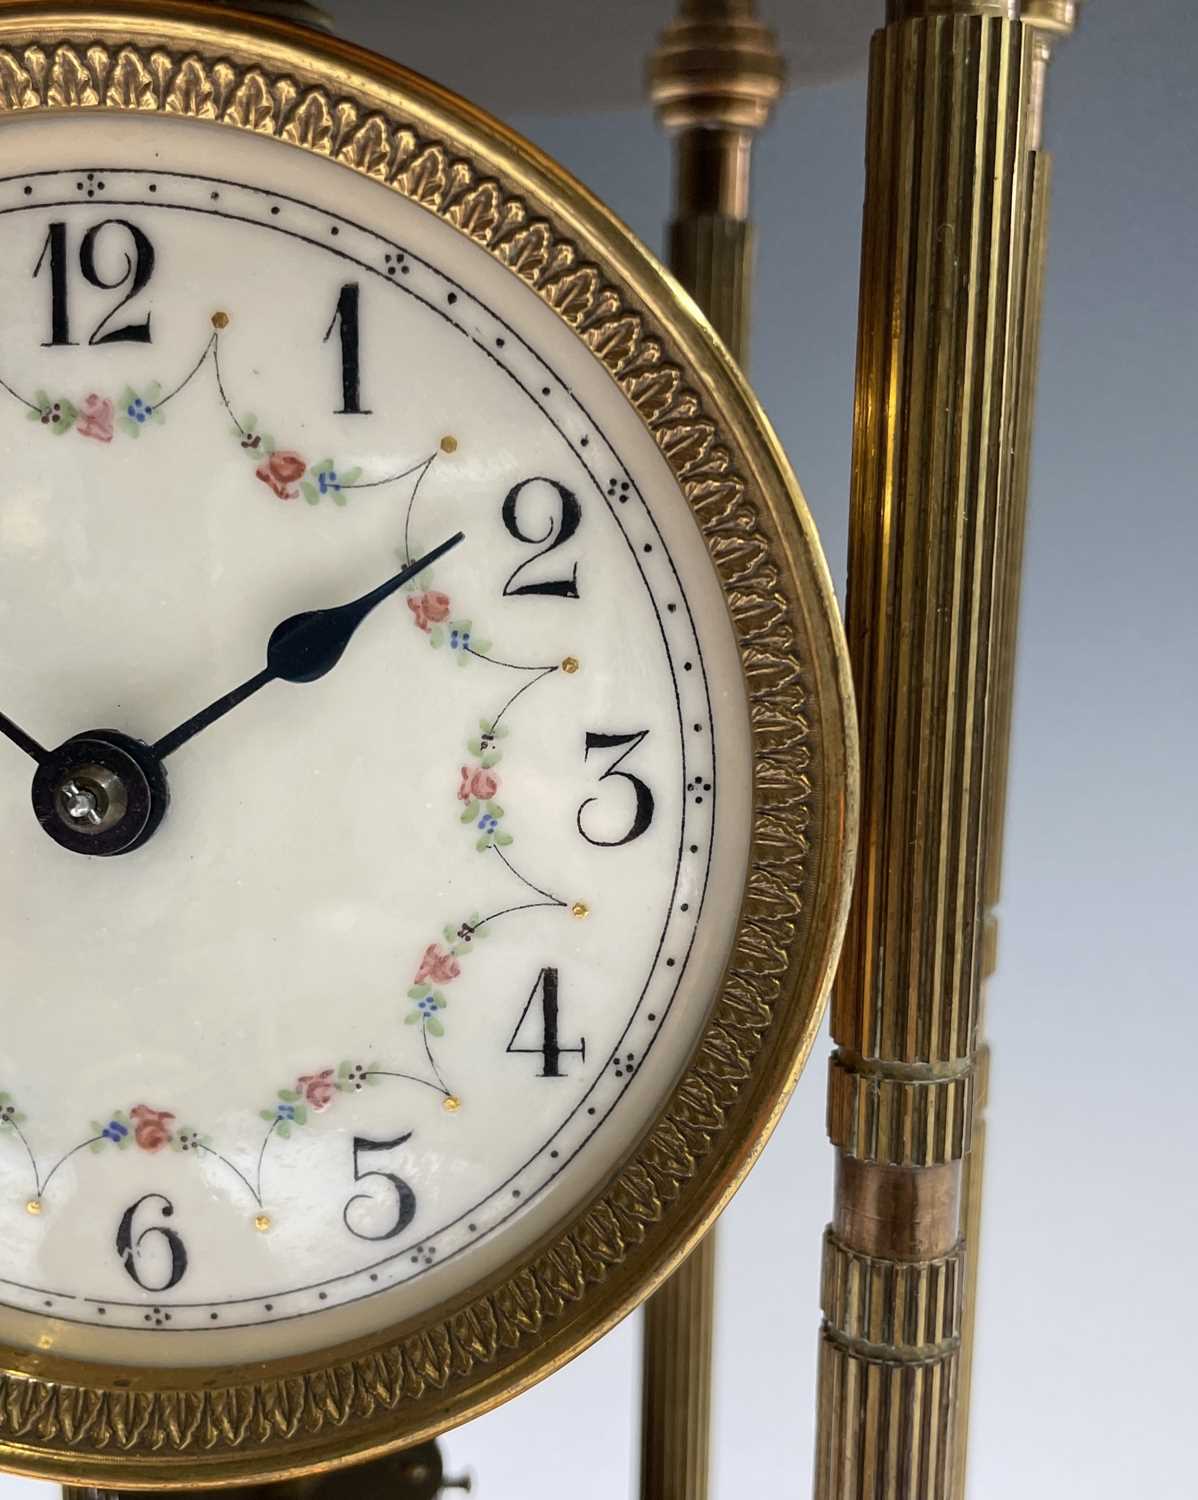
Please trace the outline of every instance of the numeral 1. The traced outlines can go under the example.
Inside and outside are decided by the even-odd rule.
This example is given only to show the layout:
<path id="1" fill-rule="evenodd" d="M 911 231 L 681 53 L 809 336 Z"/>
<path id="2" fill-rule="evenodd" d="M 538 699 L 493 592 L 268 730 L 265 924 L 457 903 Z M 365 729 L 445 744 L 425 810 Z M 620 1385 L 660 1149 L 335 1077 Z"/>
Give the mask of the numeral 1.
<path id="1" fill-rule="evenodd" d="M 559 1064 L 564 1055 L 579 1055 L 584 1064 L 586 1056 L 585 1037 L 576 1045 L 562 1046 L 559 1033 L 559 977 L 557 968 L 546 967 L 540 971 L 505 1050 L 511 1054 L 540 1055 L 544 1061 L 540 1077 L 563 1077 Z M 541 1003 L 542 1040 L 539 1046 L 519 1045 L 519 1039 L 533 1005 L 539 994 Z"/>
<path id="2" fill-rule="evenodd" d="M 51 222 L 41 254 L 33 273 L 35 278 L 40 275 L 48 257 L 51 292 L 51 336 L 41 347 L 71 346 L 68 297 L 67 228 L 66 222 Z"/>
<path id="3" fill-rule="evenodd" d="M 335 414 L 372 414 L 361 403 L 360 342 L 359 314 L 360 292 L 359 283 L 346 283 L 341 287 L 336 309 L 324 338 L 327 344 L 336 328 L 339 334 L 341 357 L 342 404 Z"/>

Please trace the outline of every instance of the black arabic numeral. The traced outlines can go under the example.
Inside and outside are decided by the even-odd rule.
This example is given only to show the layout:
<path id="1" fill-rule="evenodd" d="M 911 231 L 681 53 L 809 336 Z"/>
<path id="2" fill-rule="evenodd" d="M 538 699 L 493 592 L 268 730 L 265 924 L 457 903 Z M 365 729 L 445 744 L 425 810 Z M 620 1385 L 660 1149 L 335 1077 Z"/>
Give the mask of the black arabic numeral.
<path id="1" fill-rule="evenodd" d="M 80 267 L 84 277 L 94 287 L 104 290 L 114 290 L 129 284 L 127 293 L 96 327 L 88 340 L 91 345 L 125 342 L 151 343 L 150 314 L 140 323 L 131 323 L 105 333 L 101 332 L 118 312 L 139 294 L 147 285 L 153 273 L 155 262 L 155 252 L 149 238 L 131 222 L 112 218 L 95 226 L 84 236 L 80 249 Z M 96 253 L 99 236 L 111 225 L 128 231 L 134 254 L 132 258 L 127 250 L 124 255 L 124 269 L 116 280 L 104 281 L 96 263 Z"/>
<path id="2" fill-rule="evenodd" d="M 40 275 L 48 260 L 51 296 L 51 336 L 41 347 L 71 346 L 68 295 L 67 226 L 65 222 L 58 221 L 50 224 L 45 242 L 33 273 L 35 279 Z"/>
<path id="3" fill-rule="evenodd" d="M 120 342 L 151 343 L 150 313 L 143 321 L 104 331 L 106 327 L 122 308 L 145 289 L 154 271 L 155 253 L 152 243 L 142 230 L 125 220 L 109 219 L 94 226 L 84 235 L 79 252 L 80 272 L 89 284 L 100 290 L 115 290 L 128 285 L 127 293 L 105 316 L 90 335 L 88 342 L 93 346 Z M 43 347 L 71 345 L 69 299 L 68 225 L 57 220 L 51 224 L 34 272 L 35 279 L 48 263 L 51 293 L 51 337 Z M 115 280 L 106 280 L 96 263 L 99 236 L 110 227 L 120 228 L 128 233 L 132 251 L 124 251 L 124 267 Z"/>
<path id="4" fill-rule="evenodd" d="M 122 1215 L 115 1239 L 115 1247 L 128 1275 L 140 1289 L 156 1293 L 172 1290 L 183 1279 L 188 1267 L 188 1256 L 180 1235 L 172 1228 L 153 1223 L 139 1230 L 137 1224 L 138 1215 L 143 1206 L 155 1202 L 162 1205 L 158 1211 L 162 1219 L 170 1219 L 174 1213 L 174 1205 L 161 1193 L 149 1193 L 133 1203 Z M 142 1256 L 152 1255 L 153 1261 L 161 1261 L 164 1248 L 169 1258 L 169 1269 L 164 1265 L 159 1268 L 165 1272 L 165 1279 L 147 1280 L 142 1276 L 146 1267 Z M 157 1254 L 143 1249 L 145 1242 L 152 1239 L 157 1242 Z"/>
<path id="5" fill-rule="evenodd" d="M 370 415 L 370 411 L 361 406 L 360 335 L 359 314 L 360 292 L 359 283 L 347 283 L 341 287 L 335 311 L 324 338 L 327 344 L 335 329 L 340 333 L 342 404 L 334 414 Z"/>
<path id="6" fill-rule="evenodd" d="M 588 760 L 591 750 L 627 748 L 613 760 L 599 778 L 600 783 L 612 778 L 622 779 L 630 784 L 635 794 L 635 805 L 631 826 L 622 837 L 611 839 L 595 838 L 588 834 L 583 824 L 583 812 L 599 798 L 592 797 L 585 800 L 578 809 L 577 824 L 580 834 L 591 844 L 600 847 L 616 847 L 633 841 L 648 829 L 653 819 L 655 803 L 651 790 L 640 778 L 619 768 L 648 735 L 648 729 L 624 735 L 587 732 L 584 760 Z"/>
<path id="7" fill-rule="evenodd" d="M 585 1064 L 586 1052 L 585 1038 L 581 1038 L 577 1045 L 561 1045 L 559 1029 L 559 976 L 557 968 L 547 967 L 541 969 L 520 1015 L 519 1019 L 505 1050 L 510 1054 L 540 1055 L 544 1061 L 540 1077 L 561 1077 L 560 1060 L 564 1055 L 577 1054 Z M 518 1040 L 534 1003 L 539 994 L 541 1005 L 542 1039 L 540 1046 L 518 1045 Z"/>
<path id="8" fill-rule="evenodd" d="M 539 551 L 516 568 L 504 584 L 503 596 L 546 596 L 578 599 L 578 563 L 573 563 L 569 578 L 549 579 L 518 584 L 517 580 L 526 569 L 570 540 L 578 530 L 582 513 L 578 499 L 567 487 L 553 480 L 542 477 L 532 477 L 513 486 L 503 502 L 502 513 L 503 524 L 511 536 L 519 542 L 540 547 Z M 547 485 L 554 493 L 555 503 L 543 535 L 528 535 L 521 529 L 519 511 L 521 494 L 531 485 Z"/>
<path id="9" fill-rule="evenodd" d="M 389 1140 L 376 1141 L 356 1136 L 353 1141 L 353 1169 L 355 1182 L 362 1182 L 371 1178 L 379 1178 L 389 1185 L 387 1192 L 393 1195 L 395 1216 L 391 1226 L 379 1233 L 367 1233 L 354 1228 L 350 1221 L 350 1211 L 354 1204 L 364 1200 L 376 1204 L 381 1201 L 366 1193 L 355 1194 L 347 1202 L 343 1210 L 343 1220 L 347 1229 L 357 1238 L 368 1241 L 380 1241 L 390 1239 L 400 1234 L 410 1225 L 416 1214 L 417 1204 L 416 1196 L 411 1186 L 396 1174 L 379 1169 L 363 1170 L 360 1159 L 363 1154 L 385 1152 L 405 1144 L 413 1135 L 410 1131 Z"/>

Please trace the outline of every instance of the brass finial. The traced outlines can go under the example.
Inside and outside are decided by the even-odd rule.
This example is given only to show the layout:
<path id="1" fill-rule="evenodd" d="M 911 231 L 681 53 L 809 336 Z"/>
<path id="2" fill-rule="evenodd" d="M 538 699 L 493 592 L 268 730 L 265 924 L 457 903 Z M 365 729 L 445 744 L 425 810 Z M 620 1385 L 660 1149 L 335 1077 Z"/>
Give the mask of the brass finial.
<path id="1" fill-rule="evenodd" d="M 784 85 L 787 70 L 772 31 L 756 17 L 753 0 L 683 0 L 679 16 L 666 28 L 648 65 L 649 93 L 663 123 L 671 130 L 691 126 L 747 130 L 761 129 Z"/>

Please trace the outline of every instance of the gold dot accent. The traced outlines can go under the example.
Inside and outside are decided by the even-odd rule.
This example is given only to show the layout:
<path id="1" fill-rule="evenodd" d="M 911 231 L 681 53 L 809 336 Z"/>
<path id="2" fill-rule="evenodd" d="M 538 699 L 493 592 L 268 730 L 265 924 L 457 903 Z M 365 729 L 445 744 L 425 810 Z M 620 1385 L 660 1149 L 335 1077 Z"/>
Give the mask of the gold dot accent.
<path id="1" fill-rule="evenodd" d="M 461 1101 L 459 1097 L 451 1095 L 444 1098 L 442 1106 L 445 1111 L 450 1112 L 457 1112 L 461 1107 Z"/>
<path id="2" fill-rule="evenodd" d="M 452 454 L 457 451 L 458 445 L 458 440 L 452 434 L 441 437 L 440 446 L 441 451 L 447 454 Z"/>
<path id="3" fill-rule="evenodd" d="M 212 326 L 218 330 L 222 330 L 228 326 L 230 321 L 229 315 L 223 311 L 218 311 L 212 314 L 211 320 Z"/>
<path id="4" fill-rule="evenodd" d="M 261 1233 L 268 1232 L 272 1226 L 272 1220 L 269 1214 L 262 1213 L 256 1216 L 254 1222 L 254 1226 L 257 1231 Z"/>
<path id="5" fill-rule="evenodd" d="M 26 1205 L 26 1212 L 32 1216 L 37 1216 L 42 1214 L 43 1210 L 43 1205 L 40 1199 L 35 1198 L 28 1201 Z"/>
<path id="6" fill-rule="evenodd" d="M 561 670 L 567 674 L 575 674 L 580 668 L 580 663 L 578 659 L 572 656 L 568 656 L 561 662 Z"/>
<path id="7" fill-rule="evenodd" d="M 590 913 L 590 907 L 585 903 L 580 901 L 574 903 L 570 908 L 570 914 L 574 917 L 580 919 L 584 919 L 588 917 Z"/>

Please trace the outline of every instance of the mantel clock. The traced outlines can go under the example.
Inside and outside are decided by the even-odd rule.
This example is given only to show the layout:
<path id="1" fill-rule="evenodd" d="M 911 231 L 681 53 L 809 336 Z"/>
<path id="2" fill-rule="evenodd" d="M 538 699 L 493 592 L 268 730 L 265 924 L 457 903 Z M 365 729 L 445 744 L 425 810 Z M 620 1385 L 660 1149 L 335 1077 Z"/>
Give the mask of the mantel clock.
<path id="1" fill-rule="evenodd" d="M 279 1478 L 408 1445 L 517 1393 L 606 1330 L 675 1266 L 729 1197 L 764 1140 L 811 1044 L 843 923 L 854 822 L 854 754 L 843 638 L 810 518 L 778 445 L 733 363 L 682 292 L 599 203 L 538 152 L 462 100 L 388 62 L 303 29 L 198 4 L 0 5 L 0 448 L 0 824 L 0 1005 L 0 1463 L 62 1482 L 169 1488 Z"/>

